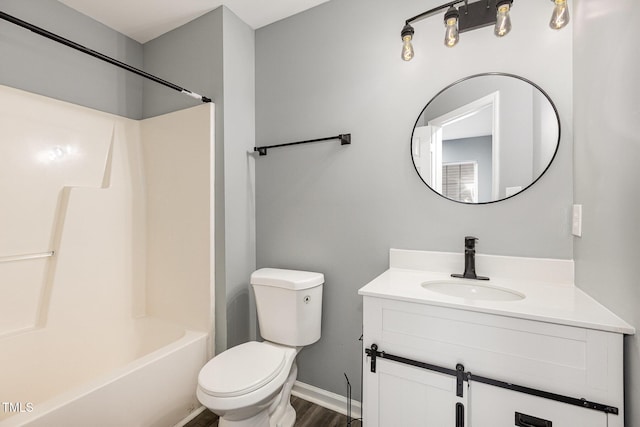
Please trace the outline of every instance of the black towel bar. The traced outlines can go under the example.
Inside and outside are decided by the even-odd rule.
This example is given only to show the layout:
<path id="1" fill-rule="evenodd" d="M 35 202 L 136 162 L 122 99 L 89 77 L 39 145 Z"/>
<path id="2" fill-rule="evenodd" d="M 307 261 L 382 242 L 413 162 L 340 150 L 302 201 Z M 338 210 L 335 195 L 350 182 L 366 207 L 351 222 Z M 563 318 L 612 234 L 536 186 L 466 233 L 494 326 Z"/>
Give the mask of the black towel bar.
<path id="1" fill-rule="evenodd" d="M 301 144 L 333 140 L 337 139 L 341 141 L 341 145 L 347 145 L 351 144 L 351 134 L 340 134 L 340 135 L 329 137 L 295 142 L 289 143 L 266 146 L 254 147 L 254 151 L 258 152 L 260 156 L 267 155 L 267 149 Z"/>

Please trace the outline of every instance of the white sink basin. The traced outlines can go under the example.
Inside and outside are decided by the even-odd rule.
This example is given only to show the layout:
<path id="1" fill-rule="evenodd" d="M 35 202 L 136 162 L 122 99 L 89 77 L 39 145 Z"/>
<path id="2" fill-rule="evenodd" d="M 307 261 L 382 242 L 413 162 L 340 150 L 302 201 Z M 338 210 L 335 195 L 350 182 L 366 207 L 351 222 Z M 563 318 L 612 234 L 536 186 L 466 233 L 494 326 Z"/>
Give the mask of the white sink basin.
<path id="1" fill-rule="evenodd" d="M 436 281 L 429 281 L 422 283 L 422 287 L 428 290 L 451 296 L 474 300 L 505 301 L 516 301 L 524 299 L 525 295 L 512 290 L 479 282 L 467 280 L 440 280 Z"/>

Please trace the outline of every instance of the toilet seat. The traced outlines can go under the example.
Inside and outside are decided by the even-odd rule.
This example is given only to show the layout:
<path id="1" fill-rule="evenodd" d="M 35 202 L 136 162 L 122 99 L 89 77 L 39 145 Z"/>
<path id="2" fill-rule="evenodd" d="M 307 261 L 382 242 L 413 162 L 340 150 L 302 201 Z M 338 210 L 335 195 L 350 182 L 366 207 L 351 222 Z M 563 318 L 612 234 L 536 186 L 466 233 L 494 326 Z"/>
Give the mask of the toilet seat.
<path id="1" fill-rule="evenodd" d="M 224 398 L 246 395 L 262 387 L 273 380 L 280 374 L 287 363 L 287 353 L 284 348 L 261 342 L 248 342 L 225 351 L 208 362 L 201 371 L 198 378 L 200 389 L 209 396 Z"/>

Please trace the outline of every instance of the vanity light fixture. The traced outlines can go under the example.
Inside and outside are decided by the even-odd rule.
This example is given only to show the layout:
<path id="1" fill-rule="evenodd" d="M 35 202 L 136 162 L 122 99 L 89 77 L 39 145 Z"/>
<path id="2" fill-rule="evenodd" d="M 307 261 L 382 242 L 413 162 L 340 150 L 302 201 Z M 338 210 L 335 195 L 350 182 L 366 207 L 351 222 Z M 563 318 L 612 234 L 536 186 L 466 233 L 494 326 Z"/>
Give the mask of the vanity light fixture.
<path id="1" fill-rule="evenodd" d="M 514 0 L 480 0 L 473 2 L 466 0 L 455 0 L 441 5 L 406 20 L 401 35 L 403 43 L 402 54 L 402 59 L 409 62 L 414 56 L 414 49 L 411 42 L 414 34 L 414 29 L 411 24 L 440 12 L 446 10 L 444 17 L 445 31 L 444 41 L 446 46 L 453 47 L 459 42 L 459 34 L 469 31 L 493 25 L 495 36 L 502 37 L 507 35 L 511 29 L 510 11 Z M 556 4 L 550 23 L 551 28 L 558 29 L 563 28 L 569 21 L 569 16 L 567 0 L 550 0 Z"/>

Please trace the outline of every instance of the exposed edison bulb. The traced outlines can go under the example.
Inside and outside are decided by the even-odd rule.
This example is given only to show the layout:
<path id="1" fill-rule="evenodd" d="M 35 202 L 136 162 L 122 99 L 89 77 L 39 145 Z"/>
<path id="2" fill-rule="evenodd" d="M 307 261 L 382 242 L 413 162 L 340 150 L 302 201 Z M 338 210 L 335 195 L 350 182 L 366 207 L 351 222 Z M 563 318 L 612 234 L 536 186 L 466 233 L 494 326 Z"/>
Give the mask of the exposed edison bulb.
<path id="1" fill-rule="evenodd" d="M 414 49 L 411 42 L 414 33 L 414 29 L 407 23 L 402 30 L 401 35 L 403 42 L 401 57 L 404 61 L 410 61 L 414 56 Z"/>
<path id="2" fill-rule="evenodd" d="M 568 7 L 566 0 L 554 0 L 555 6 L 550 22 L 550 27 L 553 29 L 560 29 L 565 27 L 568 23 L 570 19 Z"/>
<path id="3" fill-rule="evenodd" d="M 403 37 L 402 59 L 405 61 L 410 61 L 414 56 L 414 50 L 411 42 L 412 38 L 412 36 L 411 35 L 407 35 Z"/>
<path id="4" fill-rule="evenodd" d="M 452 18 L 447 21 L 446 25 L 445 38 L 445 45 L 448 47 L 454 47 L 458 43 L 459 39 L 459 33 L 457 23 L 457 18 Z"/>
<path id="5" fill-rule="evenodd" d="M 498 5 L 497 12 L 497 18 L 494 31 L 494 34 L 499 37 L 503 37 L 509 33 L 512 27 L 509 11 L 510 11 L 510 3 L 504 3 Z"/>
<path id="6" fill-rule="evenodd" d="M 445 25 L 446 29 L 444 42 L 446 47 L 454 47 L 458 43 L 459 39 L 458 21 L 459 15 L 458 10 L 452 7 L 451 6 L 445 15 Z"/>

